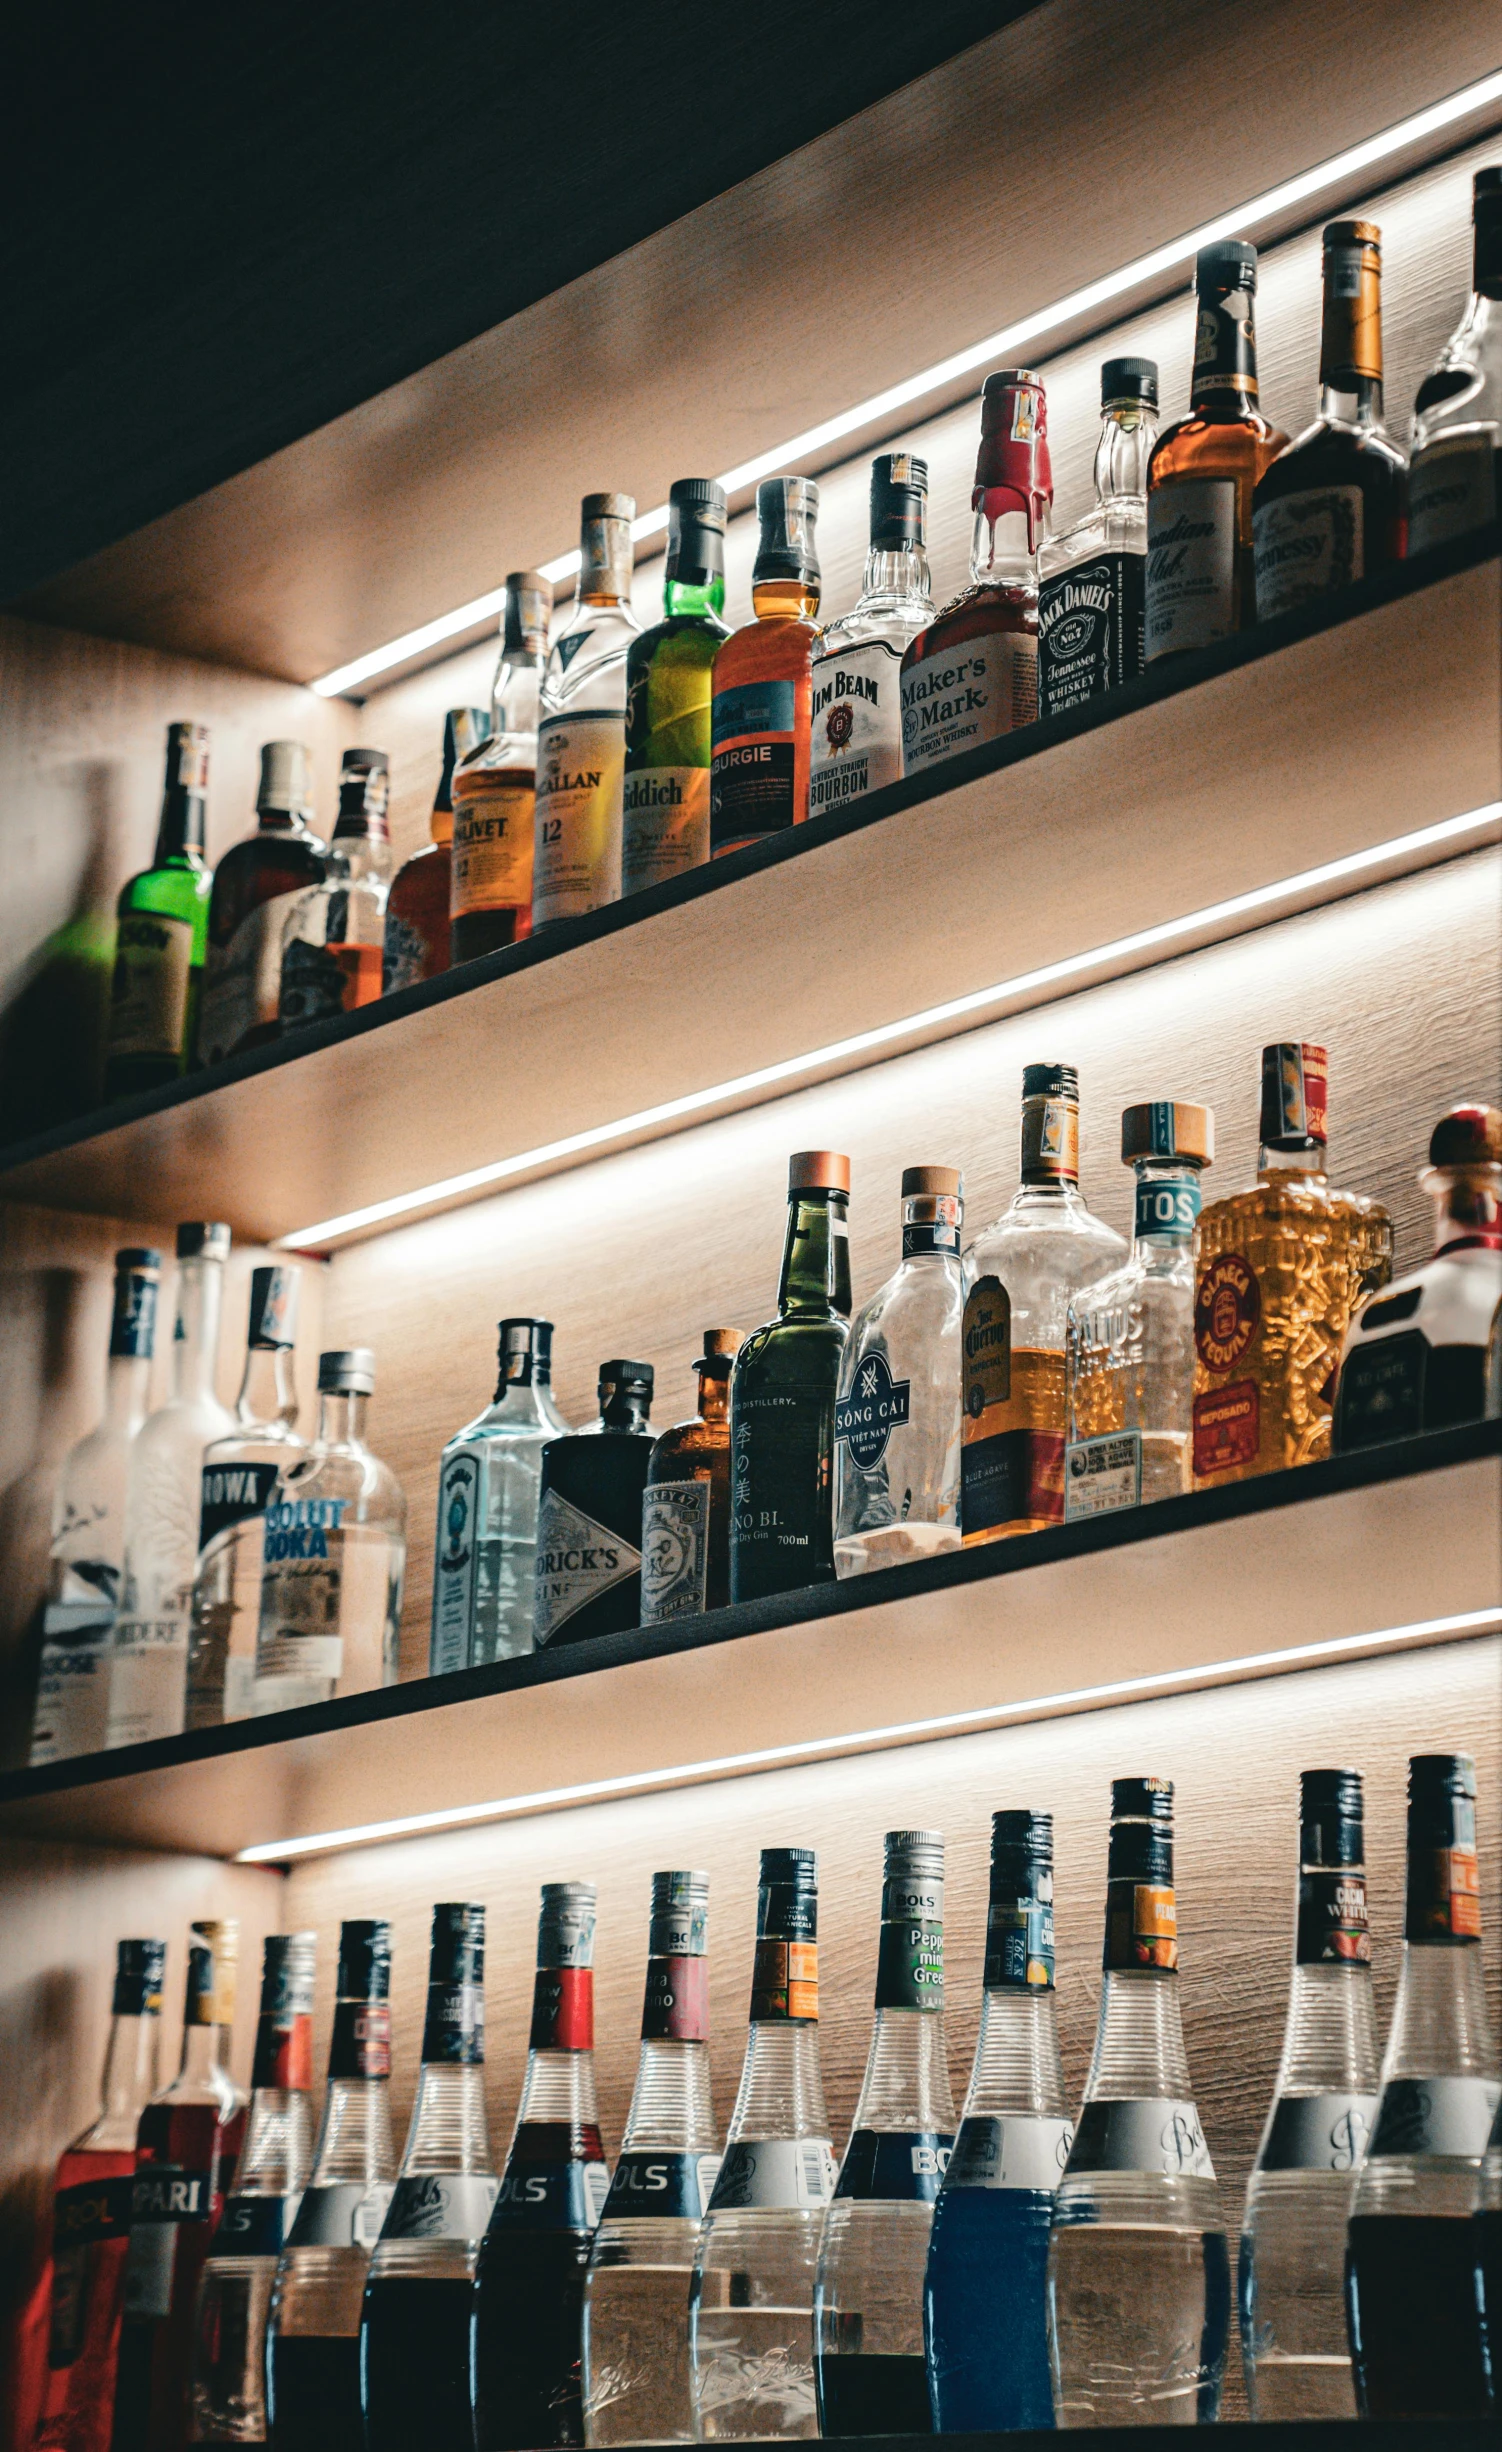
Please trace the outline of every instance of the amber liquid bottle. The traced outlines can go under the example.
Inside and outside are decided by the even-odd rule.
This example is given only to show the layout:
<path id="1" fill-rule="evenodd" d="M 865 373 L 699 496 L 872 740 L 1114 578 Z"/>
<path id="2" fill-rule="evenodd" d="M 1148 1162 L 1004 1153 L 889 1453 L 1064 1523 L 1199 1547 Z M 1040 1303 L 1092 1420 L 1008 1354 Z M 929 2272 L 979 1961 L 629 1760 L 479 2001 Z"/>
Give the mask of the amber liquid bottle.
<path id="1" fill-rule="evenodd" d="M 278 1037 L 282 937 L 295 900 L 324 878 L 326 849 L 311 828 L 309 758 L 302 743 L 275 740 L 262 746 L 256 832 L 233 845 L 215 869 L 196 1034 L 198 1061 L 207 1065 Z"/>
<path id="2" fill-rule="evenodd" d="M 454 769 L 452 783 L 452 846 L 450 862 L 450 962 L 455 965 L 507 947 L 531 934 L 538 693 L 547 648 L 553 589 L 538 572 L 511 573 L 507 578 L 501 653 L 493 685 L 491 731 Z"/>
<path id="3" fill-rule="evenodd" d="M 754 621 L 729 637 L 715 655 L 713 668 L 710 839 L 712 857 L 764 839 L 804 820 L 808 813 L 812 659 L 819 632 L 814 618 L 820 602 L 821 578 L 814 535 L 820 494 L 815 483 L 796 476 L 765 479 L 756 491 L 761 540 L 753 570 Z"/>
<path id="4" fill-rule="evenodd" d="M 731 1498 L 729 1390 L 733 1358 L 741 1341 L 738 1330 L 717 1328 L 706 1331 L 698 1365 L 698 1414 L 665 1430 L 653 1447 L 643 1502 L 641 1623 L 658 1623 L 726 1605 L 729 1599 L 729 1541 Z"/>
<path id="5" fill-rule="evenodd" d="M 453 780 L 456 766 L 490 735 L 491 718 L 487 709 L 459 708 L 446 714 L 442 771 L 430 819 L 431 841 L 405 862 L 393 881 L 386 907 L 382 965 L 382 995 L 443 973 L 450 965 L 451 847 L 454 833 Z"/>

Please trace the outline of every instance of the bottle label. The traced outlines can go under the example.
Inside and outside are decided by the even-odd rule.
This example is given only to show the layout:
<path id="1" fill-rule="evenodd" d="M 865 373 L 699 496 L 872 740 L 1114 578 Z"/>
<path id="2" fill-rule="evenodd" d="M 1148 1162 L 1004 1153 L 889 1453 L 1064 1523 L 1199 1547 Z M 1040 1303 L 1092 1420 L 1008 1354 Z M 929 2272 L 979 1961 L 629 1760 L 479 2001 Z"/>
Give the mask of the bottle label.
<path id="1" fill-rule="evenodd" d="M 1499 431 L 1493 425 L 1451 437 L 1441 436 L 1416 455 L 1408 477 L 1408 551 L 1410 557 L 1494 521 L 1498 514 Z"/>
<path id="2" fill-rule="evenodd" d="M 478 1528 L 484 1517 L 486 1500 L 486 1461 L 481 1447 L 448 1450 L 443 1463 L 439 1494 L 430 1642 L 430 1675 L 440 1675 L 469 1666 L 474 1621 Z"/>
<path id="3" fill-rule="evenodd" d="M 1176 1897 L 1171 1885 L 1117 1877 L 1108 1880 L 1103 1968 L 1107 1970 L 1172 1969 L 1177 1966 Z"/>
<path id="4" fill-rule="evenodd" d="M 703 2042 L 708 2040 L 708 1961 L 703 1955 L 652 1956 L 648 1962 L 642 2028 L 643 2039 Z"/>
<path id="5" fill-rule="evenodd" d="M 155 1276 L 133 1269 L 116 1278 L 109 1350 L 110 1356 L 149 1360 L 153 1352 L 159 1283 Z"/>
<path id="6" fill-rule="evenodd" d="M 1335 1401 L 1333 1442 L 1336 1452 L 1346 1452 L 1417 1434 L 1423 1429 L 1429 1346 L 1420 1330 L 1410 1330 L 1388 1336 L 1378 1334 L 1356 1345 L 1340 1362 Z"/>
<path id="7" fill-rule="evenodd" d="M 381 993 L 383 950 L 380 944 L 355 940 L 344 934 L 349 924 L 348 897 L 341 893 L 327 898 L 324 904 L 329 935 L 321 944 L 297 935 L 284 946 L 278 1004 L 279 1026 L 297 1028 L 333 1018 L 377 1000 Z"/>
<path id="8" fill-rule="evenodd" d="M 1072 1523 L 1107 1512 L 1133 1508 L 1141 1504 L 1141 1433 L 1134 1428 L 1068 1444 L 1065 1457 L 1065 1519 Z"/>
<path id="9" fill-rule="evenodd" d="M 48 1602 L 43 1613 L 43 1636 L 28 1762 L 36 1768 L 103 1745 L 105 1731 L 100 1723 L 108 1704 L 108 1674 L 116 1615 L 109 1601 L 68 1603 Z"/>
<path id="10" fill-rule="evenodd" d="M 231 2195 L 226 2201 L 214 2235 L 211 2257 L 232 2256 L 278 2258 L 295 2222 L 301 2198 L 298 2193 L 287 2195 Z"/>
<path id="11" fill-rule="evenodd" d="M 1479 1868 L 1475 1836 L 1475 1805 L 1469 1798 L 1455 1797 L 1449 1800 L 1452 1810 L 1451 1845 L 1427 1848 L 1408 1847 L 1406 1878 L 1405 1937 L 1408 1941 L 1480 1941 L 1482 1929 Z"/>
<path id="12" fill-rule="evenodd" d="M 829 1379 L 748 1391 L 732 1386 L 732 1519 L 735 1550 L 758 1561 L 776 1559 L 786 1587 L 827 1574 L 832 1542 L 831 1510 L 837 1356 L 831 1354 Z"/>
<path id="13" fill-rule="evenodd" d="M 535 1642 L 540 1646 L 549 1641 L 566 1621 L 593 1600 L 640 1572 L 642 1556 L 623 1536 L 608 1530 L 552 1489 L 541 1501 L 536 1559 Z"/>
<path id="14" fill-rule="evenodd" d="M 1086 2101 L 1066 2166 L 1070 2174 L 1115 2170 L 1214 2179 L 1214 2170 L 1194 2102 L 1154 2098 Z"/>
<path id="15" fill-rule="evenodd" d="M 1013 1348 L 1010 1335 L 1010 1303 L 1005 1287 L 992 1275 L 978 1280 L 966 1300 L 963 1329 L 964 1416 L 961 1463 L 961 1520 L 963 1535 L 1017 1532 L 1064 1521 L 1064 1356 L 1041 1349 Z"/>
<path id="16" fill-rule="evenodd" d="M 1030 631 L 999 630 L 980 637 L 943 647 L 908 666 L 901 675 L 903 770 L 906 775 L 925 772 L 958 754 L 1001 737 L 1035 720 L 1038 710 L 1036 635 Z"/>
<path id="17" fill-rule="evenodd" d="M 483 1989 L 479 1982 L 467 1981 L 454 1984 L 433 1982 L 428 1985 L 421 2056 L 423 2063 L 472 2066 L 483 2064 L 485 2008 Z"/>
<path id="18" fill-rule="evenodd" d="M 1392 2079 L 1384 2086 L 1369 2151 L 1370 2156 L 1446 2156 L 1478 2160 L 1485 2150 L 1502 2089 L 1496 2081 L 1480 2076 L 1436 2076 Z"/>
<path id="19" fill-rule="evenodd" d="M 110 1056 L 152 1056 L 177 1060 L 188 1053 L 186 1042 L 192 972 L 193 926 L 190 921 L 164 914 L 134 912 L 121 915 L 118 925 L 108 1030 Z"/>
<path id="20" fill-rule="evenodd" d="M 1376 2095 L 1331 2094 L 1308 2097 L 1279 2097 L 1274 2103 L 1255 2166 L 1260 2171 L 1313 2170 L 1353 2173 L 1360 2163 L 1370 2141 L 1379 2105 Z"/>
<path id="21" fill-rule="evenodd" d="M 385 2079 L 391 2072 L 391 2011 L 387 2001 L 360 2001 L 339 1999 L 335 2005 L 328 2074 L 330 2079 Z"/>
<path id="22" fill-rule="evenodd" d="M 1070 2156 L 1074 2127 L 1068 2119 L 1020 2115 L 966 2117 L 962 2122 L 946 2176 L 946 2188 L 979 2188 L 1054 2193 Z"/>
<path id="23" fill-rule="evenodd" d="M 255 1669 L 256 1681 L 305 1678 L 338 1680 L 343 1668 L 341 1617 L 343 1550 L 342 1518 L 348 1504 L 344 1499 L 275 1498 L 266 1508 L 265 1562 L 257 1636 Z"/>
<path id="24" fill-rule="evenodd" d="M 1192 1242 L 1202 1203 L 1202 1191 L 1197 1172 L 1175 1179 L 1139 1180 L 1135 1187 L 1134 1232 L 1136 1239 L 1178 1245 Z"/>
<path id="25" fill-rule="evenodd" d="M 1044 717 L 1056 717 L 1141 673 L 1145 654 L 1145 553 L 1128 551 L 1100 553 L 1041 584 L 1039 595 L 1038 674 L 1039 710 Z"/>
<path id="26" fill-rule="evenodd" d="M 749 837 L 758 837 L 790 827 L 797 817 L 795 772 L 797 689 L 793 679 L 770 679 L 714 692 L 712 707 L 711 840 L 714 851 Z"/>
<path id="27" fill-rule="evenodd" d="M 837 1403 L 835 1414 L 835 1439 L 846 1443 L 854 1460 L 867 1471 L 875 1467 L 884 1456 L 892 1429 L 909 1423 L 911 1380 L 893 1381 L 886 1356 L 878 1350 L 860 1358 L 851 1394 Z"/>
<path id="28" fill-rule="evenodd" d="M 476 2244 L 484 2236 L 498 2192 L 498 2181 L 493 2174 L 404 2175 L 396 2181 L 381 2232 L 382 2239 L 457 2239 Z"/>
<path id="29" fill-rule="evenodd" d="M 846 805 L 871 791 L 901 780 L 903 766 L 900 691 L 901 647 L 884 639 L 870 639 L 836 649 L 812 664 L 809 814 Z"/>
<path id="30" fill-rule="evenodd" d="M 198 1022 L 198 1050 L 201 1063 L 216 1063 L 233 1054 L 253 1030 L 274 1031 L 278 1023 L 283 935 L 292 910 L 305 887 L 269 898 L 246 916 L 225 946 L 207 948 Z"/>
<path id="31" fill-rule="evenodd" d="M 656 1623 L 696 1614 L 706 1609 L 712 1484 L 707 1478 L 650 1485 L 643 1495 L 642 1624 Z"/>
<path id="32" fill-rule="evenodd" d="M 534 781 L 530 774 L 521 782 L 498 775 L 487 779 L 483 792 L 454 795 L 453 832 L 450 861 L 450 920 L 480 911 L 513 909 L 531 911 L 534 849 Z"/>
<path id="33" fill-rule="evenodd" d="M 534 926 L 584 914 L 617 900 L 621 885 L 622 812 L 625 752 L 624 711 L 592 710 L 547 717 L 539 727 L 535 809 Z"/>
<path id="34" fill-rule="evenodd" d="M 137 2171 L 132 2188 L 130 2240 L 126 2263 L 123 2305 L 125 2316 L 142 2321 L 164 2317 L 170 2312 L 178 2228 L 187 2224 L 207 2228 L 214 2214 L 213 2172 L 156 2162 Z"/>
<path id="35" fill-rule="evenodd" d="M 314 2246 L 374 2248 L 384 2225 L 394 2192 L 394 2182 L 362 2181 L 329 2183 L 308 2188 L 302 2196 L 287 2242 L 293 2247 Z"/>
<path id="36" fill-rule="evenodd" d="M 124 2238 L 131 2230 L 134 2181 L 131 2174 L 77 2184 L 58 2191 L 54 2200 L 53 2239 L 55 2256 L 102 2241 Z"/>
<path id="37" fill-rule="evenodd" d="M 940 2132 L 880 2132 L 859 2128 L 852 2133 L 835 2191 L 836 2199 L 863 2201 L 917 2201 L 933 2204 L 949 2165 L 953 2139 Z"/>
<path id="38" fill-rule="evenodd" d="M 963 1206 L 961 1197 L 945 1195 L 931 1198 L 934 1215 L 928 1219 L 905 1220 L 902 1232 L 902 1259 L 937 1253 L 960 1255 Z"/>
<path id="39" fill-rule="evenodd" d="M 622 892 L 628 894 L 640 891 L 705 863 L 710 856 L 710 769 L 702 766 L 641 768 L 624 776 Z"/>
<path id="40" fill-rule="evenodd" d="M 529 2048 L 533 2050 L 587 2051 L 593 2048 L 593 1972 L 590 1966 L 539 1967 L 535 1974 Z"/>
<path id="41" fill-rule="evenodd" d="M 205 1466 L 203 1470 L 199 1538 L 200 1553 L 232 1527 L 264 1515 L 278 1479 L 279 1466 L 271 1462 Z"/>
<path id="42" fill-rule="evenodd" d="M 816 1941 L 760 1936 L 755 1945 L 750 2021 L 816 2021 L 818 2017 L 818 1950 Z"/>
<path id="43" fill-rule="evenodd" d="M 1196 1480 L 1255 1462 L 1260 1452 L 1260 1394 L 1257 1382 L 1247 1379 L 1195 1396 L 1192 1407 L 1192 1469 Z"/>
<path id="44" fill-rule="evenodd" d="M 388 995 L 437 975 L 448 967 L 448 942 L 446 928 L 441 942 L 430 936 L 414 921 L 393 910 L 388 902 L 383 939 L 381 993 Z"/>
<path id="45" fill-rule="evenodd" d="M 1039 1866 L 1034 1874 L 1036 1895 L 989 1900 L 984 1969 L 984 1989 L 1012 1988 L 1051 1989 L 1055 1979 L 1055 1936 L 1051 1870 Z"/>
<path id="46" fill-rule="evenodd" d="M 605 2162 L 568 2161 L 549 2168 L 508 2171 L 500 2182 L 489 2224 L 493 2230 L 524 2228 L 543 2230 L 593 2231 L 599 2219 L 609 2193 L 610 2176 Z"/>
<path id="47" fill-rule="evenodd" d="M 612 2220 L 661 2216 L 699 2220 L 710 2201 L 720 2166 L 718 2155 L 687 2152 L 635 2151 L 622 2153 L 610 2183 L 606 2212 Z"/>
<path id="48" fill-rule="evenodd" d="M 1147 662 L 1167 652 L 1199 647 L 1231 634 L 1235 628 L 1236 489 L 1234 479 L 1184 480 L 1161 486 L 1148 496 L 1148 546 L 1146 572 L 1145 655 Z"/>
<path id="49" fill-rule="evenodd" d="M 884 1913 L 880 1929 L 875 2005 L 879 2009 L 889 2008 L 938 2013 L 944 2008 L 943 1928 L 940 1914 L 924 1911 L 932 1902 L 919 1900 L 910 1914 L 892 1913 L 890 1900 L 884 1900 Z"/>
<path id="50" fill-rule="evenodd" d="M 1329 1964 L 1370 1965 L 1371 1953 L 1365 1873 L 1354 1868 L 1302 1869 L 1299 1882 L 1296 1951 L 1297 1964 Z"/>
<path id="51" fill-rule="evenodd" d="M 1364 577 L 1364 533 L 1365 499 L 1360 486 L 1326 486 L 1280 497 L 1256 510 L 1253 523 L 1257 619 L 1266 621 Z"/>
<path id="52" fill-rule="evenodd" d="M 1198 1362 L 1207 1373 L 1223 1381 L 1251 1351 L 1261 1329 L 1261 1291 L 1255 1272 L 1240 1252 L 1228 1251 L 1218 1255 L 1201 1271 L 1195 1292 L 1194 1335 Z M 1197 1479 L 1256 1462 L 1260 1449 L 1260 1391 L 1256 1381 L 1247 1377 L 1199 1393 L 1192 1402 L 1192 1468 Z"/>
<path id="53" fill-rule="evenodd" d="M 710 2203 L 710 2213 L 738 2210 L 820 2210 L 832 2202 L 838 2174 L 830 2143 L 825 2139 L 773 2139 L 735 2142 L 726 2147 Z"/>

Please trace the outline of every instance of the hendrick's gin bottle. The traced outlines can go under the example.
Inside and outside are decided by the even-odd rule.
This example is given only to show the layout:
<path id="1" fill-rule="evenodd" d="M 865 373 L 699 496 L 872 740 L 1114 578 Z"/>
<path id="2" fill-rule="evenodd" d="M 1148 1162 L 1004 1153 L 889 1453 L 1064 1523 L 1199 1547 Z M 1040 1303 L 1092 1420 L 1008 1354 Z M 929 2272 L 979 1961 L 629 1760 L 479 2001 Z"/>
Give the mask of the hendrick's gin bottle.
<path id="1" fill-rule="evenodd" d="M 552 1440 L 543 1448 L 537 1533 L 534 1635 L 537 1646 L 572 1642 L 637 1626 L 641 1613 L 642 1502 L 654 1441 L 648 1418 L 655 1379 L 651 1364 L 620 1359 L 601 1363 L 599 1377 L 600 1419 L 587 1428 Z"/>

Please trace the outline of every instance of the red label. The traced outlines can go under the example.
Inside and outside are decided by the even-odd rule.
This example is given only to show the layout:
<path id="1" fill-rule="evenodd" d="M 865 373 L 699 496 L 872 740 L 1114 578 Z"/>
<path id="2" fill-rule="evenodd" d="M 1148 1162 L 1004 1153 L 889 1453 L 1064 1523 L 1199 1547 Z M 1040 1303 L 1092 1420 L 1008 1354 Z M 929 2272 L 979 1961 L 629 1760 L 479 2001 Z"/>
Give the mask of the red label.
<path id="1" fill-rule="evenodd" d="M 1029 1511 L 1031 1517 L 1046 1525 L 1063 1524 L 1065 1511 L 1064 1483 L 1065 1439 L 1063 1434 L 1033 1430 L 1029 1434 Z"/>
<path id="2" fill-rule="evenodd" d="M 1193 1471 L 1196 1478 L 1254 1462 L 1260 1449 L 1260 1395 L 1255 1381 L 1242 1381 L 1195 1397 L 1193 1405 Z"/>
<path id="3" fill-rule="evenodd" d="M 1219 1374 L 1232 1368 L 1248 1350 L 1260 1326 L 1260 1290 L 1254 1272 L 1239 1252 L 1227 1252 L 1212 1260 L 1202 1272 L 1196 1292 L 1194 1316 L 1195 1345 L 1200 1361 L 1208 1371 Z"/>
<path id="4" fill-rule="evenodd" d="M 289 2026 L 281 2028 L 264 2025 L 258 2035 L 252 2081 L 254 2086 L 309 2091 L 312 2084 L 312 2022 L 310 2014 L 295 2013 Z"/>
<path id="5" fill-rule="evenodd" d="M 530 2045 L 531 2049 L 589 2050 L 593 2049 L 593 1972 L 591 1968 L 540 1969 L 536 1971 Z"/>
<path id="6" fill-rule="evenodd" d="M 643 2039 L 708 2040 L 708 1960 L 702 1955 L 653 1957 L 649 1959 L 642 2029 Z"/>

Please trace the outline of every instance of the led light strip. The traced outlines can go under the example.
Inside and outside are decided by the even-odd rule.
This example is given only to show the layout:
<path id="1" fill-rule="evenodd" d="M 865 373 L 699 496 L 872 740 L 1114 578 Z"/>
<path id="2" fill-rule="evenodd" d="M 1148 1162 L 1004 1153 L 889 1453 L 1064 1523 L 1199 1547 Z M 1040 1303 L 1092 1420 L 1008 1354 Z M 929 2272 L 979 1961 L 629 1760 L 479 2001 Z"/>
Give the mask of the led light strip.
<path id="1" fill-rule="evenodd" d="M 1072 1714 L 1361 1657 L 1502 1632 L 1502 1610 L 1492 1608 L 1051 1694 L 831 1737 L 786 1744 L 556 1788 L 261 1844 L 239 1851 L 233 1862 L 268 1864 L 648 1793 L 989 1730 L 1024 1721 Z"/>
<path id="2" fill-rule="evenodd" d="M 798 461 L 815 462 L 834 444 L 864 428 L 878 426 L 989 363 L 1003 358 L 1191 262 L 1200 247 L 1230 236 L 1248 236 L 1329 188 L 1341 186 L 1402 150 L 1438 134 L 1502 98 L 1502 71 L 1498 71 L 1045 307 L 722 474 L 718 480 L 729 496 Z M 320 697 L 336 696 L 499 616 L 506 600 L 504 587 L 491 591 L 314 680 L 310 686 Z M 636 518 L 632 533 L 638 543 L 665 531 L 669 512 L 664 504 Z M 541 566 L 542 575 L 556 585 L 576 575 L 581 557 L 576 549 Z"/>

